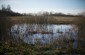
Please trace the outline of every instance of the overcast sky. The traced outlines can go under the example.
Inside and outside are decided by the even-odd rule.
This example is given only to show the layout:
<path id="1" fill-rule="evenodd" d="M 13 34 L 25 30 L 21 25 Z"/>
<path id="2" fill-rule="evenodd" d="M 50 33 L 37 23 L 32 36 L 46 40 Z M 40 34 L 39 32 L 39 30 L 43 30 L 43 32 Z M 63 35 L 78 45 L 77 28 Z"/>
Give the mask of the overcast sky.
<path id="1" fill-rule="evenodd" d="M 0 0 L 0 8 L 1 10 L 1 6 L 3 3 L 6 7 L 8 4 L 10 5 L 12 10 L 16 12 L 25 13 L 36 13 L 40 11 L 44 11 L 53 12 L 57 12 L 68 13 L 75 14 L 85 11 L 85 0 Z"/>

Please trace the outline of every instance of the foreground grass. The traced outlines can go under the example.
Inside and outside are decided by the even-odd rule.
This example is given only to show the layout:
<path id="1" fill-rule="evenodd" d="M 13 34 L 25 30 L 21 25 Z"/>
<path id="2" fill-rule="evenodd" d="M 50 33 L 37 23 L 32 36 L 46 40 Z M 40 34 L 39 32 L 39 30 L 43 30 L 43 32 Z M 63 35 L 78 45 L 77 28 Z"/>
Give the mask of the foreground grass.
<path id="1" fill-rule="evenodd" d="M 3 43 L 0 43 L 0 55 L 67 55 L 80 54 L 78 55 L 83 54 L 85 54 L 85 50 L 84 49 L 76 48 L 78 49 L 68 48 L 67 49 L 63 48 L 59 49 L 57 48 L 53 45 L 49 45 L 43 46 L 35 45 L 29 44 L 31 45 L 22 43 L 16 44 L 9 42 L 11 41 L 7 41 Z"/>

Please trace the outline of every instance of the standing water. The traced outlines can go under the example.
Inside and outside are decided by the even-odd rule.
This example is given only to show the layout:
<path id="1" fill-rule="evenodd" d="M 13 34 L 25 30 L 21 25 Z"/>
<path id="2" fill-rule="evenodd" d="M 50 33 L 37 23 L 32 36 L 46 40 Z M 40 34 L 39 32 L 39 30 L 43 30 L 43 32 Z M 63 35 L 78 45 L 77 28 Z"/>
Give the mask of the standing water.
<path id="1" fill-rule="evenodd" d="M 77 29 L 76 25 L 63 25 L 49 24 L 16 24 L 11 27 L 11 31 L 12 35 L 16 38 L 20 38 L 22 40 L 26 43 L 31 44 L 37 44 L 35 43 L 44 44 L 53 44 L 54 43 L 60 46 L 62 45 L 62 40 L 65 41 L 67 42 L 65 43 L 70 42 L 69 46 L 70 45 L 71 45 L 72 42 L 72 45 L 75 49 L 77 47 L 77 43 L 78 33 L 78 27 Z M 66 47 L 68 47 L 67 45 Z"/>

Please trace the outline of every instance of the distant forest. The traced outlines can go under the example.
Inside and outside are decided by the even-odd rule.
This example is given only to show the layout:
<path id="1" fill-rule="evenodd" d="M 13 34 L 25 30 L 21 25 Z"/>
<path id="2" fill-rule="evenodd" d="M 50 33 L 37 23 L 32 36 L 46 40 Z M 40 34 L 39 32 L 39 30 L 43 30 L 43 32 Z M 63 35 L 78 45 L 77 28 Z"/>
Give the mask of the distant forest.
<path id="1" fill-rule="evenodd" d="M 75 15 L 69 14 L 57 13 L 58 12 L 54 13 L 50 12 L 45 11 L 47 12 L 43 12 L 36 14 L 31 13 L 25 14 L 27 13 L 20 14 L 22 13 L 15 12 L 11 10 L 11 6 L 9 4 L 6 8 L 4 5 L 2 5 L 0 11 L 0 16 L 83 16 L 81 15 Z"/>
<path id="2" fill-rule="evenodd" d="M 0 14 L 0 16 L 18 16 L 23 15 L 17 12 L 12 11 L 10 6 L 9 4 L 6 8 L 3 4 L 1 7 Z"/>

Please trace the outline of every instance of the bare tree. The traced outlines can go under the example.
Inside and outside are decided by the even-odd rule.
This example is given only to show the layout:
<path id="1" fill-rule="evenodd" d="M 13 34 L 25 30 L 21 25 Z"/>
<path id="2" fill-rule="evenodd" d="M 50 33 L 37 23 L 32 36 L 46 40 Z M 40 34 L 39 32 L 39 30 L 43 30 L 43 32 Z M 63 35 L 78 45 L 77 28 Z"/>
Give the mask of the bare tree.
<path id="1" fill-rule="evenodd" d="M 2 7 L 2 11 L 5 11 L 6 9 L 4 5 L 0 6 Z"/>
<path id="2" fill-rule="evenodd" d="M 9 11 L 10 13 L 11 9 L 10 5 L 7 5 L 7 9 L 3 4 L 1 8 L 2 8 L 2 11 Z"/>
<path id="3" fill-rule="evenodd" d="M 6 11 L 11 11 L 11 8 L 9 4 L 6 9 Z"/>

